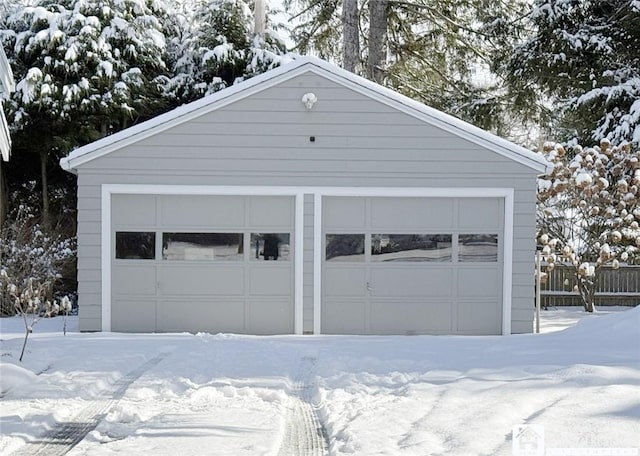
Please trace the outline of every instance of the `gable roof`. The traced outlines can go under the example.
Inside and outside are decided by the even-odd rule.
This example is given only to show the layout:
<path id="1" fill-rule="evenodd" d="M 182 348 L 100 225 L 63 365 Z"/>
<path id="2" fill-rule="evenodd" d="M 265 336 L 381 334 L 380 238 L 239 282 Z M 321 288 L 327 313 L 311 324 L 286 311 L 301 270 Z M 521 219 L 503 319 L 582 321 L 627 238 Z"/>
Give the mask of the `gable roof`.
<path id="1" fill-rule="evenodd" d="M 520 163 L 540 173 L 549 171 L 549 163 L 540 155 L 454 117 L 429 107 L 398 93 L 315 57 L 301 57 L 291 62 L 193 102 L 179 107 L 169 112 L 79 148 L 60 160 L 60 164 L 64 169 L 72 172 L 80 165 L 153 135 L 181 124 L 302 74 L 310 72 L 326 78 L 423 121 Z"/>

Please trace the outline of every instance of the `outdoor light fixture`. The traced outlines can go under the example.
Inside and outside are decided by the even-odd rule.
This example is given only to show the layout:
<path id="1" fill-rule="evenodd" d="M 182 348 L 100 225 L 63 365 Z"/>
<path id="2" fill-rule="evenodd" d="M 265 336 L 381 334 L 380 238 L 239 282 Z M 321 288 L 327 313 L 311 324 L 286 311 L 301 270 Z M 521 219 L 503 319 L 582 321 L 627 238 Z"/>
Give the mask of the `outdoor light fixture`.
<path id="1" fill-rule="evenodd" d="M 315 94 L 310 92 L 305 94 L 304 94 L 301 100 L 302 102 L 305 106 L 307 110 L 311 110 L 312 109 L 314 104 L 317 102 L 317 98 Z"/>

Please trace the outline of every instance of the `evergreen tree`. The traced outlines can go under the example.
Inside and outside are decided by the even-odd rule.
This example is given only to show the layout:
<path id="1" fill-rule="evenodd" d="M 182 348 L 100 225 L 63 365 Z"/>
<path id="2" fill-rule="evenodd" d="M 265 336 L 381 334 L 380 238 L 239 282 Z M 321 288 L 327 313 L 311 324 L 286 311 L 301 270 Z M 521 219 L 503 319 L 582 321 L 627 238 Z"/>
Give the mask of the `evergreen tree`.
<path id="1" fill-rule="evenodd" d="M 273 29 L 267 29 L 263 36 L 254 34 L 254 16 L 248 2 L 241 0 L 187 0 L 179 5 L 180 13 L 176 14 L 170 29 L 174 31 L 173 36 L 169 41 L 172 76 L 165 88 L 168 95 L 178 103 L 188 102 L 219 90 L 278 66 L 284 61 L 290 59 L 284 43 Z"/>
<path id="2" fill-rule="evenodd" d="M 615 143 L 626 141 L 640 143 L 640 36 L 640 2 L 633 0 L 536 0 L 532 6 L 530 19 L 534 32 L 506 56 L 502 70 L 508 79 L 514 99 L 522 110 L 540 104 L 543 97 L 559 108 L 557 125 L 565 140 L 574 138 L 583 143 L 605 138 Z"/>
<path id="3" fill-rule="evenodd" d="M 48 168 L 71 149 L 158 113 L 162 108 L 161 86 L 167 78 L 165 42 L 159 17 L 166 14 L 159 2 L 130 0 L 69 0 L 57 2 L 39 0 L 32 6 L 20 8 L 4 18 L 0 37 L 9 57 L 17 83 L 16 91 L 6 104 L 14 140 L 14 153 L 9 168 L 20 168 L 26 174 L 17 178 L 25 182 L 34 171 L 23 161 L 35 153 L 40 165 L 43 222 L 47 227 L 50 223 Z"/>

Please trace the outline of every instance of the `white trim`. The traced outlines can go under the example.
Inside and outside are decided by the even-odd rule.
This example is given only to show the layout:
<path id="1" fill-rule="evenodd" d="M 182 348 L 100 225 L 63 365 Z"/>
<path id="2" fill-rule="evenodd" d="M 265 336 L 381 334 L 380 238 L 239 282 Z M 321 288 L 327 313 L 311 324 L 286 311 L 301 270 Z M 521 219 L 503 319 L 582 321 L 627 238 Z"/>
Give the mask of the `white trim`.
<path id="1" fill-rule="evenodd" d="M 102 187 L 114 193 L 173 195 L 224 195 L 247 196 L 255 195 L 280 196 L 295 196 L 299 194 L 318 194 L 324 196 L 390 196 L 457 197 L 505 197 L 509 191 L 513 192 L 513 188 L 485 187 L 457 187 L 453 188 L 439 187 L 329 187 L 307 186 L 243 186 L 183 185 L 154 184 L 102 184 Z"/>
<path id="2" fill-rule="evenodd" d="M 314 210 L 313 242 L 314 248 L 313 258 L 314 272 L 313 295 L 314 334 L 321 334 L 322 300 L 322 197 L 327 196 L 383 197 L 417 197 L 470 198 L 493 197 L 504 199 L 504 232 L 502 334 L 507 335 L 511 333 L 511 310 L 513 253 L 514 188 L 411 188 L 389 187 L 300 187 L 278 186 L 197 186 L 118 184 L 102 184 L 102 260 L 102 331 L 111 331 L 111 195 L 124 193 L 170 195 L 225 195 L 248 196 L 252 195 L 293 196 L 295 200 L 294 307 L 294 334 L 302 334 L 303 328 L 304 230 L 304 194 L 313 194 Z"/>
<path id="3" fill-rule="evenodd" d="M 314 320 L 313 333 L 317 335 L 321 334 L 322 296 L 321 280 L 322 274 L 322 194 L 318 192 L 314 192 L 314 214 L 313 237 L 313 316 Z"/>
<path id="4" fill-rule="evenodd" d="M 295 196 L 294 236 L 294 291 L 295 295 L 294 300 L 294 333 L 299 335 L 303 334 L 304 317 L 303 298 L 303 288 L 304 242 L 304 194 L 299 192 Z"/>
<path id="5" fill-rule="evenodd" d="M 512 302 L 513 250 L 513 235 L 514 213 L 515 202 L 514 193 L 514 189 L 505 189 L 506 193 L 504 196 L 504 227 L 503 258 L 504 267 L 503 276 L 503 297 L 502 320 L 502 335 L 511 335 Z M 508 274 L 506 265 L 509 265 Z"/>
<path id="6" fill-rule="evenodd" d="M 111 260 L 111 242 L 112 238 L 111 227 L 111 195 L 118 192 L 110 190 L 111 185 L 102 185 L 101 192 L 101 236 L 102 242 L 101 257 L 102 281 L 101 285 L 102 297 L 102 306 L 101 310 L 102 324 L 102 332 L 111 332 L 111 273 L 112 269 Z"/>
<path id="7" fill-rule="evenodd" d="M 505 197 L 508 191 L 514 191 L 510 188 L 485 187 L 474 188 L 457 187 L 453 188 L 437 187 L 430 188 L 420 187 L 305 187 L 302 191 L 316 193 L 322 196 L 348 196 L 391 197 L 444 197 Z"/>
<path id="8" fill-rule="evenodd" d="M 542 173 L 550 170 L 550 164 L 541 156 L 468 123 L 424 105 L 416 101 L 317 58 L 311 57 L 303 57 L 186 105 L 180 107 L 152 119 L 79 148 L 60 160 L 60 165 L 66 170 L 70 171 L 89 161 L 168 129 L 223 107 L 304 73 L 310 72 L 333 81 L 398 110 L 504 156 Z"/>
<path id="9" fill-rule="evenodd" d="M 290 196 L 295 198 L 294 255 L 294 334 L 303 334 L 303 267 L 304 225 L 304 193 L 293 187 L 257 187 L 203 186 L 149 185 L 137 184 L 101 184 L 101 238 L 102 242 L 101 255 L 102 280 L 101 289 L 102 298 L 101 303 L 102 331 L 111 332 L 111 253 L 112 249 L 111 240 L 111 195 L 116 194 L 146 194 L 169 195 L 209 195 L 232 196 Z"/>

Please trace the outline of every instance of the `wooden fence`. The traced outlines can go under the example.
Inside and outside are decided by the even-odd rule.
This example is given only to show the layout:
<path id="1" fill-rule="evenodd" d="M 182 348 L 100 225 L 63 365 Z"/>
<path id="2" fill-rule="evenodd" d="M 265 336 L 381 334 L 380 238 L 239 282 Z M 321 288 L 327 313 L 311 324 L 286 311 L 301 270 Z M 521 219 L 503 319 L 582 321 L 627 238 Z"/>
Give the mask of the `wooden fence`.
<path id="1" fill-rule="evenodd" d="M 595 306 L 635 306 L 640 304 L 640 266 L 620 266 L 619 270 L 607 267 L 601 269 L 596 282 Z M 541 285 L 541 305 L 545 308 L 551 306 L 581 306 L 582 302 L 578 293 L 573 291 L 576 280 L 573 268 L 565 266 L 557 266 L 548 274 L 546 282 Z M 546 271 L 544 263 L 541 270 Z"/>

